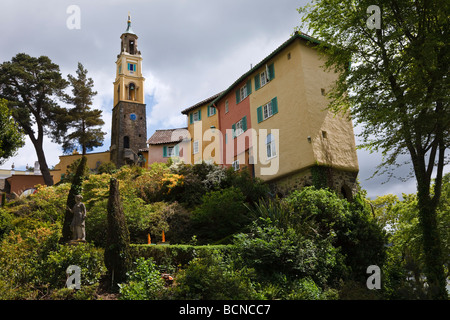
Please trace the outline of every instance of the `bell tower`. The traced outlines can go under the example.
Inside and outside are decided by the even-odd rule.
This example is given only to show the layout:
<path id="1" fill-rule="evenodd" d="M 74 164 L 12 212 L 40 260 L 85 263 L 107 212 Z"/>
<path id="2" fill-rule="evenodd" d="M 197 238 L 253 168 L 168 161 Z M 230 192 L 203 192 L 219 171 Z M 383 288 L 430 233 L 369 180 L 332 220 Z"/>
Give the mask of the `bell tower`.
<path id="1" fill-rule="evenodd" d="M 137 44 L 138 37 L 131 28 L 131 18 L 128 14 L 127 28 L 120 38 L 121 40 L 120 52 L 117 56 L 116 67 L 116 76 L 114 84 L 114 105 L 112 118 L 110 160 L 115 163 L 117 167 L 127 164 L 134 164 L 137 160 L 139 149 L 143 149 L 147 147 L 146 142 L 147 138 L 146 125 L 146 106 L 144 103 L 144 83 L 145 79 L 142 75 L 142 57 Z"/>

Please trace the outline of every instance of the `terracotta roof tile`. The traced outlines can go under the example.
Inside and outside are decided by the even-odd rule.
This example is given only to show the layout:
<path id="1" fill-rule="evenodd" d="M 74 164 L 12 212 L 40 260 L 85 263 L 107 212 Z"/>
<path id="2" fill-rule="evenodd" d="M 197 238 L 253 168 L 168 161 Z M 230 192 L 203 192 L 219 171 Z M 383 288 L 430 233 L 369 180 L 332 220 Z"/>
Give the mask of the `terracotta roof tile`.
<path id="1" fill-rule="evenodd" d="M 187 128 L 177 128 L 173 129 L 170 129 L 156 130 L 154 134 L 148 139 L 147 144 L 154 145 L 163 144 L 174 143 L 182 141 L 183 139 L 181 136 L 177 139 L 172 139 L 172 133 L 176 130 L 186 130 L 186 134 L 187 132 Z M 183 136 L 186 137 L 186 135 Z"/>

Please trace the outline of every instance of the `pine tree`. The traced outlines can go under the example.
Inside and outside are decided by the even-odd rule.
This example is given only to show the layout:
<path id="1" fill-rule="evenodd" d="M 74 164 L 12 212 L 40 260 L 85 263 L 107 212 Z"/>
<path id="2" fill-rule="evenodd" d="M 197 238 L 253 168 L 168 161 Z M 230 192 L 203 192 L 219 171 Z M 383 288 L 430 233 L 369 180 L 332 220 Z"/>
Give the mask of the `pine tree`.
<path id="1" fill-rule="evenodd" d="M 98 93 L 92 89 L 94 85 L 92 78 L 87 77 L 87 70 L 78 62 L 77 77 L 68 74 L 68 80 L 72 87 L 72 96 L 65 95 L 65 101 L 74 106 L 67 115 L 62 115 L 61 120 L 67 122 L 69 128 L 74 130 L 63 137 L 63 149 L 65 153 L 70 152 L 80 145 L 83 155 L 97 147 L 102 146 L 105 134 L 99 127 L 105 123 L 101 118 L 102 111 L 98 109 L 91 109 L 92 102 L 93 97 Z"/>
<path id="2" fill-rule="evenodd" d="M 104 256 L 105 264 L 108 270 L 108 275 L 113 286 L 126 280 L 126 273 L 131 269 L 130 241 L 130 237 L 123 209 L 121 204 L 119 190 L 119 182 L 115 179 L 111 177 L 110 184 L 109 198 L 107 208 L 107 238 Z"/>
<path id="3" fill-rule="evenodd" d="M 9 61 L 0 64 L 0 98 L 8 99 L 8 107 L 11 112 L 12 116 L 17 123 L 29 137 L 35 148 L 43 178 L 46 185 L 53 185 L 53 179 L 50 173 L 43 148 L 44 136 L 47 135 L 55 142 L 60 143 L 60 138 L 62 134 L 66 129 L 65 123 L 59 121 L 60 117 L 68 112 L 66 109 L 59 106 L 54 97 L 63 97 L 63 91 L 67 86 L 68 82 L 63 79 L 58 65 L 53 63 L 47 56 L 41 56 L 36 58 L 23 53 L 19 53 Z"/>

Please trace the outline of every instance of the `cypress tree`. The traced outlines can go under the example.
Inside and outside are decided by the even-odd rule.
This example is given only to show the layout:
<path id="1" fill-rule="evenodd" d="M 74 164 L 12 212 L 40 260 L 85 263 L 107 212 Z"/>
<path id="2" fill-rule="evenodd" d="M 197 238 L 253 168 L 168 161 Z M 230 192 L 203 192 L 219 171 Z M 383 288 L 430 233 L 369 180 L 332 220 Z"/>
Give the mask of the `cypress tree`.
<path id="1" fill-rule="evenodd" d="M 131 268 L 130 241 L 129 231 L 127 225 L 123 209 L 120 200 L 119 187 L 119 183 L 115 178 L 111 178 L 110 185 L 109 198 L 107 208 L 107 237 L 104 258 L 105 264 L 108 270 L 108 276 L 111 281 L 111 285 L 115 287 L 114 285 L 125 281 L 127 271 Z"/>
<path id="2" fill-rule="evenodd" d="M 71 188 L 68 195 L 66 204 L 65 215 L 62 232 L 62 236 L 59 242 L 69 242 L 72 238 L 72 232 L 70 228 L 71 223 L 73 218 L 73 213 L 67 208 L 72 208 L 75 204 L 75 196 L 81 194 L 82 189 L 82 185 L 85 175 L 85 171 L 87 160 L 86 156 L 82 156 L 81 160 L 77 168 L 74 176 L 73 176 Z"/>

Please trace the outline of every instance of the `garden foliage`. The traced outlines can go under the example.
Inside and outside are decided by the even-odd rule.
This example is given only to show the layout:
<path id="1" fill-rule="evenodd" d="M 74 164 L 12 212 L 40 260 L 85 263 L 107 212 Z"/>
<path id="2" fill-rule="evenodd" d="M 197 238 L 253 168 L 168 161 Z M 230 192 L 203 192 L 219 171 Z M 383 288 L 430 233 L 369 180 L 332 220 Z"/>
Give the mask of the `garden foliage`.
<path id="1" fill-rule="evenodd" d="M 309 187 L 294 191 L 282 199 L 271 197 L 266 185 L 244 173 L 238 173 L 208 164 L 189 166 L 181 164 L 154 164 L 148 169 L 126 166 L 108 173 L 83 175 L 77 190 L 81 193 L 87 208 L 86 233 L 87 243 L 72 246 L 60 241 L 68 195 L 74 184 L 63 183 L 50 187 L 39 186 L 35 194 L 9 203 L 0 209 L 0 299 L 97 299 L 111 279 L 111 269 L 115 268 L 115 283 L 121 286 L 118 295 L 121 299 L 370 299 L 384 298 L 393 299 L 427 297 L 423 255 L 418 228 L 417 198 L 413 195 L 405 195 L 402 201 L 393 196 L 385 196 L 369 202 L 361 192 L 350 202 L 329 190 Z M 448 175 L 438 213 L 439 228 L 446 253 L 448 253 Z M 366 288 L 366 267 L 375 264 L 382 268 L 382 289 L 375 292 Z M 82 267 L 82 290 L 65 289 L 66 269 L 70 264 Z M 161 273 L 170 273 L 174 283 L 163 282 Z M 114 184 L 115 192 L 110 192 L 111 177 Z M 164 230 L 166 243 L 160 246 Z"/>

